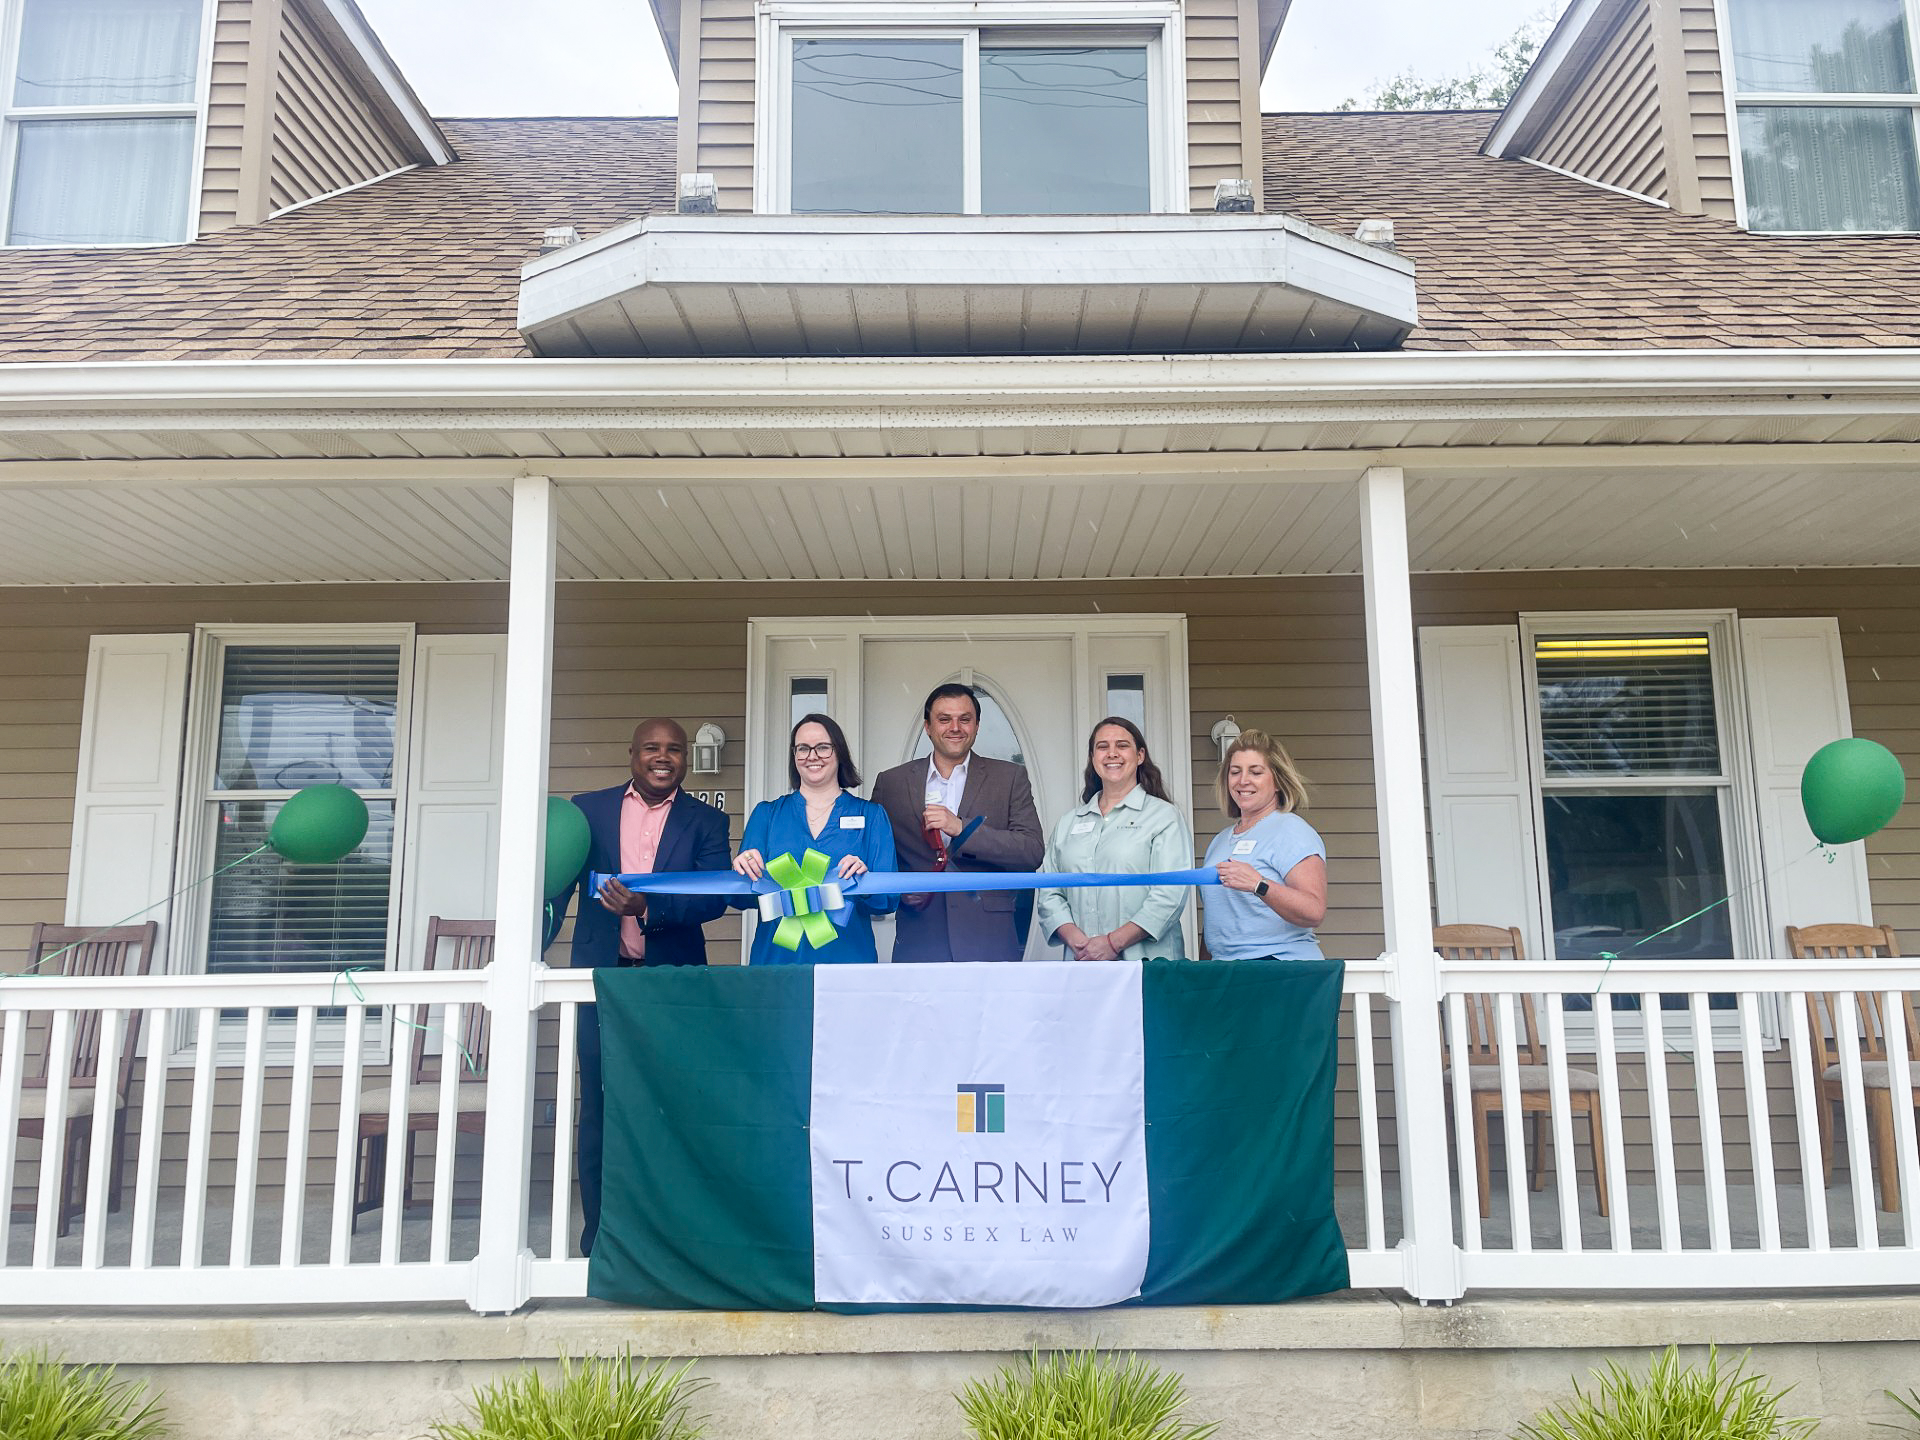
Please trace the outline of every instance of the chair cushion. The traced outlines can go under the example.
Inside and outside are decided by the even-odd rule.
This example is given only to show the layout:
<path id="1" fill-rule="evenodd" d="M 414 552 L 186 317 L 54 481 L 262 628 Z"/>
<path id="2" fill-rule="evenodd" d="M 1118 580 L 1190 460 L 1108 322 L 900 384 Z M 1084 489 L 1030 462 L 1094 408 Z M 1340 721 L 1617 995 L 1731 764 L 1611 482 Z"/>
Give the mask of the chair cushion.
<path id="1" fill-rule="evenodd" d="M 1867 1088 L 1888 1089 L 1891 1070 L 1890 1062 L 1886 1060 L 1863 1060 L 1861 1066 L 1863 1083 Z M 1842 1067 L 1837 1061 L 1823 1072 L 1823 1079 L 1839 1084 L 1842 1079 Z M 1909 1078 L 1915 1084 L 1920 1086 L 1920 1071 L 1909 1061 Z"/>
<path id="2" fill-rule="evenodd" d="M 34 1086 L 23 1088 L 20 1095 L 19 1118 L 23 1120 L 45 1120 L 47 1112 L 47 1088 Z M 68 1118 L 92 1114 L 94 1107 L 94 1089 L 90 1085 L 83 1087 L 69 1087 L 65 1097 L 64 1111 Z"/>
<path id="3" fill-rule="evenodd" d="M 409 1114 L 434 1113 L 439 1110 L 441 1086 L 438 1080 L 409 1085 L 406 1104 Z M 457 1087 L 456 1110 L 462 1113 L 485 1111 L 487 1087 L 484 1081 L 461 1082 Z M 381 1085 L 363 1090 L 360 1097 L 360 1114 L 387 1113 L 390 1108 L 390 1086 Z"/>
<path id="4" fill-rule="evenodd" d="M 1550 1067 L 1546 1065 L 1522 1064 L 1516 1068 L 1521 1092 L 1544 1092 L 1550 1090 Z M 1502 1089 L 1501 1070 L 1497 1065 L 1475 1065 L 1468 1066 L 1470 1089 L 1475 1092 L 1497 1092 Z M 1566 1073 L 1570 1092 L 1599 1091 L 1600 1083 L 1597 1073 L 1570 1067 Z"/>

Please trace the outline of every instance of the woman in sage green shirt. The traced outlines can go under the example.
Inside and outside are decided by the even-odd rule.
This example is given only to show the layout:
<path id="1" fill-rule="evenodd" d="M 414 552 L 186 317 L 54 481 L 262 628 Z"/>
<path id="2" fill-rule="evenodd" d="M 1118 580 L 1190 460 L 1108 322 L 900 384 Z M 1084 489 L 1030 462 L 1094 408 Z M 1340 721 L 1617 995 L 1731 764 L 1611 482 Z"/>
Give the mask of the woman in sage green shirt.
<path id="1" fill-rule="evenodd" d="M 1191 868 L 1194 844 L 1185 819 L 1167 797 L 1161 774 L 1150 758 L 1143 735 L 1131 721 L 1110 716 L 1097 724 L 1091 736 L 1081 804 L 1062 818 L 1053 830 L 1042 869 L 1057 872 L 1149 873 Z M 1062 944 L 1076 960 L 1186 958 L 1180 922 L 1189 886 L 1117 886 L 1039 890 L 1035 906 L 1035 920 L 1052 943 Z"/>

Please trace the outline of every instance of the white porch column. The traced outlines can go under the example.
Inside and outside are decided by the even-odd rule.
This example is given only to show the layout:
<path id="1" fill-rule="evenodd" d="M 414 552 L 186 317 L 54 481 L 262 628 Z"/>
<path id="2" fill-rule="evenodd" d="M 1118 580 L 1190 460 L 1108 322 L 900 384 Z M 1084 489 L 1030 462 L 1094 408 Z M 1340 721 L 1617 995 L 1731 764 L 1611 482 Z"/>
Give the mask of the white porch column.
<path id="1" fill-rule="evenodd" d="M 1406 1290 L 1422 1301 L 1451 1301 L 1463 1293 L 1454 1238 L 1444 1096 L 1437 960 L 1432 944 L 1430 888 L 1403 474 L 1398 467 L 1373 467 L 1359 481 L 1374 769 L 1386 954 L 1393 969 L 1397 1005 L 1392 1044 L 1396 1123 L 1403 1212 Z"/>
<path id="2" fill-rule="evenodd" d="M 542 865 L 548 772 L 556 539 L 554 486 L 547 478 L 531 477 L 514 481 L 508 624 L 508 641 L 494 959 L 487 975 L 491 1030 L 480 1234 L 469 1301 L 473 1309 L 496 1314 L 515 1310 L 530 1298 L 530 1251 L 527 1244 L 536 1026 L 544 904 Z"/>

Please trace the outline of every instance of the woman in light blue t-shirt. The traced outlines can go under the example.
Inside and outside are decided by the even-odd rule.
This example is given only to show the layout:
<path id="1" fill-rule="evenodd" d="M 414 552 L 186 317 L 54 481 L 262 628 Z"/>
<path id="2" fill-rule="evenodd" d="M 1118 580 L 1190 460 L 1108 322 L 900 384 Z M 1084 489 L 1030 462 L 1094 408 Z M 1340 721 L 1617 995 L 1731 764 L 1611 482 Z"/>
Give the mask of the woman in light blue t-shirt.
<path id="1" fill-rule="evenodd" d="M 1242 731 L 1221 762 L 1215 792 L 1223 812 L 1236 822 L 1211 841 L 1204 862 L 1219 872 L 1221 887 L 1205 889 L 1204 936 L 1208 954 L 1215 960 L 1323 958 L 1313 930 L 1325 918 L 1327 885 L 1324 841 L 1297 813 L 1306 807 L 1306 790 L 1297 769 L 1281 744 L 1260 730 Z"/>

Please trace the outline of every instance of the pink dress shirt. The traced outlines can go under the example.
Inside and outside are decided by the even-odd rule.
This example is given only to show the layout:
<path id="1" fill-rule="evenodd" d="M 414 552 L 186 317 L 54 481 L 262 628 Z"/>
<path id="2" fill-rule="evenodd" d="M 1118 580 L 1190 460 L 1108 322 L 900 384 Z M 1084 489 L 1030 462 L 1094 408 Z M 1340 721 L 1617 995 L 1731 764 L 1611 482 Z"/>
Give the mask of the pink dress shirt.
<path id="1" fill-rule="evenodd" d="M 622 873 L 648 873 L 653 871 L 663 831 L 677 791 L 656 805 L 644 800 L 630 783 L 623 798 L 620 822 L 620 864 Z M 619 953 L 623 959 L 638 961 L 645 957 L 645 939 L 639 918 L 622 915 L 620 919 Z"/>

